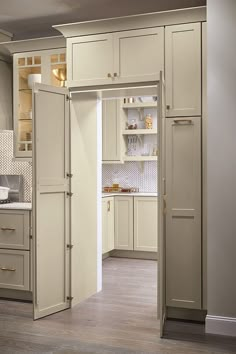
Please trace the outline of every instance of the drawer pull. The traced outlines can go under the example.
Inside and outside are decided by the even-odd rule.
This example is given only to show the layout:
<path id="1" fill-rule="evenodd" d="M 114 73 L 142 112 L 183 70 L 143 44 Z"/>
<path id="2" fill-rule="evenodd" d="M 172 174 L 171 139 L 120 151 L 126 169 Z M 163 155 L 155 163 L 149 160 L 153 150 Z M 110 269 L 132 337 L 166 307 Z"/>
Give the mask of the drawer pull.
<path id="1" fill-rule="evenodd" d="M 4 231 L 15 231 L 16 229 L 15 228 L 7 227 L 2 227 L 1 230 Z"/>
<path id="2" fill-rule="evenodd" d="M 192 119 L 174 119 L 174 123 L 176 124 L 181 123 L 192 123 Z"/>
<path id="3" fill-rule="evenodd" d="M 15 268 L 11 268 L 1 267 L 1 270 L 4 271 L 9 271 L 13 272 L 17 270 Z"/>

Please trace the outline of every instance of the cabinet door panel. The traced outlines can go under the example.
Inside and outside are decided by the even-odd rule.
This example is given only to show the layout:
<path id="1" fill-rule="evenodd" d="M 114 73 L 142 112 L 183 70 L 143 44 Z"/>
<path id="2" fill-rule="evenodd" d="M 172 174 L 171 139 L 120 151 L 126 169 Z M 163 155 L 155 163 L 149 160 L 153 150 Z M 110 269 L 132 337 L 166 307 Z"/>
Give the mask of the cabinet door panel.
<path id="1" fill-rule="evenodd" d="M 184 119 L 179 118 L 175 119 L 167 119 L 166 126 L 166 181 L 167 203 L 166 226 L 166 300 L 167 306 L 198 309 L 201 309 L 201 120 L 199 117 Z"/>
<path id="2" fill-rule="evenodd" d="M 107 221 L 107 242 L 108 252 L 114 249 L 114 198 L 110 198 L 108 199 L 107 212 L 108 216 Z"/>
<path id="3" fill-rule="evenodd" d="M 116 197 L 115 200 L 115 249 L 132 250 L 133 250 L 133 197 Z"/>
<path id="4" fill-rule="evenodd" d="M 119 32 L 114 34 L 114 71 L 118 76 L 115 82 L 131 82 L 150 81 L 159 80 L 160 71 L 164 69 L 164 31 L 162 27 L 138 30 Z"/>
<path id="5" fill-rule="evenodd" d="M 119 100 L 115 99 L 113 100 L 104 100 L 102 104 L 102 142 L 103 146 L 102 157 L 103 161 L 108 161 L 112 163 L 112 161 L 120 161 L 120 142 L 121 136 L 120 129 Z"/>
<path id="6" fill-rule="evenodd" d="M 179 116 L 196 116 L 201 114 L 201 40 L 200 23 L 195 23 L 193 24 L 188 24 L 172 26 L 167 26 L 165 32 L 165 65 L 166 91 L 167 117 Z"/>
<path id="7" fill-rule="evenodd" d="M 111 78 L 108 78 L 108 74 L 113 72 L 113 57 L 112 34 L 104 34 L 102 35 L 97 35 L 74 38 L 70 38 L 67 40 L 68 50 L 68 62 L 70 65 L 68 68 L 68 86 L 72 87 L 75 86 L 83 86 L 101 84 L 111 84 Z"/>
<path id="8" fill-rule="evenodd" d="M 146 251 L 157 252 L 157 197 L 134 197 L 134 250 L 141 251 Z"/>
<path id="9" fill-rule="evenodd" d="M 106 198 L 103 198 L 102 201 L 102 254 L 106 253 L 107 251 L 108 246 L 107 245 L 107 202 Z"/>

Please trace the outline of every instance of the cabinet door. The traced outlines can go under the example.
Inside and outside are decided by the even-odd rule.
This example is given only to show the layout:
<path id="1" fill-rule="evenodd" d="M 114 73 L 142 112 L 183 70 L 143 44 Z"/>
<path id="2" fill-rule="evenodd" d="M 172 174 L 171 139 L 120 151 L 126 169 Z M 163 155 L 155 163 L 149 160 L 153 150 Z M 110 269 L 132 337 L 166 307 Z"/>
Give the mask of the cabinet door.
<path id="1" fill-rule="evenodd" d="M 157 203 L 157 197 L 134 197 L 134 250 L 139 251 L 146 251 L 157 252 L 157 242 L 158 238 L 157 225 L 158 212 Z"/>
<path id="2" fill-rule="evenodd" d="M 201 117 L 195 117 L 193 118 L 186 118 L 166 119 L 166 194 L 167 192 L 166 206 L 166 292 L 166 302 L 167 306 L 198 309 L 201 308 L 201 231 Z"/>
<path id="3" fill-rule="evenodd" d="M 34 98 L 34 144 L 33 177 L 34 192 L 33 197 L 33 239 L 34 261 L 34 287 L 33 291 L 34 319 L 36 319 L 66 309 L 70 307 L 70 270 L 69 268 L 72 263 L 70 255 L 70 215 L 70 200 L 69 196 L 70 188 L 70 181 L 68 177 L 70 171 L 69 158 L 70 160 L 69 139 L 69 102 L 67 99 L 68 91 L 61 88 L 55 88 L 45 85 L 39 84 L 35 87 Z"/>
<path id="4" fill-rule="evenodd" d="M 129 250 L 133 250 L 133 197 L 127 197 L 117 196 L 115 199 L 115 249 Z"/>
<path id="5" fill-rule="evenodd" d="M 107 200 L 108 199 L 104 198 L 102 200 L 102 254 L 106 253 L 108 248 L 108 244 L 107 239 L 108 241 L 107 233 L 108 235 L 107 225 L 108 227 L 107 218 Z"/>
<path id="6" fill-rule="evenodd" d="M 113 75 L 116 82 L 135 82 L 159 80 L 160 71 L 164 69 L 164 31 L 162 27 L 138 30 L 119 32 L 114 34 L 114 71 Z"/>
<path id="7" fill-rule="evenodd" d="M 120 154 L 121 156 L 120 148 L 121 132 L 120 128 L 120 124 L 119 105 L 120 101 L 116 99 L 112 100 L 104 100 L 102 103 L 102 160 L 111 163 L 120 161 Z"/>
<path id="8" fill-rule="evenodd" d="M 108 252 L 114 249 L 114 198 L 109 198 L 107 201 L 107 248 Z"/>
<path id="9" fill-rule="evenodd" d="M 102 35 L 96 35 L 73 38 L 69 38 L 67 41 L 68 55 L 68 87 L 95 85 L 104 84 L 109 84 L 112 82 L 113 62 L 113 55 L 112 34 L 104 34 Z"/>
<path id="10" fill-rule="evenodd" d="M 188 24 L 172 26 L 167 26 L 165 30 L 165 67 L 166 89 L 167 117 L 182 116 L 194 116 L 201 115 L 201 38 L 200 23 L 195 23 L 193 24 Z"/>

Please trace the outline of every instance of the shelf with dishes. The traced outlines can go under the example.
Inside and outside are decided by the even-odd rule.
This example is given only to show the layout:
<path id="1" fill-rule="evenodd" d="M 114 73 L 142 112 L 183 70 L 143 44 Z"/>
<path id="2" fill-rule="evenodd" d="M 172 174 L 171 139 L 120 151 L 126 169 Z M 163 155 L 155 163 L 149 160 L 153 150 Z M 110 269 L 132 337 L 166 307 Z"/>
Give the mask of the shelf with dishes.
<path id="1" fill-rule="evenodd" d="M 122 104 L 122 132 L 124 148 L 123 160 L 124 162 L 135 161 L 139 162 L 152 161 L 157 161 L 158 149 L 157 150 L 158 142 L 157 115 L 157 98 L 151 96 L 149 97 L 144 97 L 126 98 Z"/>

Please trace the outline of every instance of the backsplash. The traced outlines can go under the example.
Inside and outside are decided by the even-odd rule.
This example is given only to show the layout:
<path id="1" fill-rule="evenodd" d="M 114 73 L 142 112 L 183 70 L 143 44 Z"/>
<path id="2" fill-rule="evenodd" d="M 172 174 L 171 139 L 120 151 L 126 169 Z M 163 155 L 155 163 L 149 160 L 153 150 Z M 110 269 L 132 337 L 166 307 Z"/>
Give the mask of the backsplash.
<path id="1" fill-rule="evenodd" d="M 19 161 L 13 160 L 14 156 L 13 155 L 13 131 L 4 130 L 0 130 L 0 174 L 17 175 L 23 175 L 23 189 L 24 189 L 23 193 L 24 201 L 31 201 L 32 174 L 32 163 L 27 161 Z"/>
<path id="2" fill-rule="evenodd" d="M 127 162 L 123 164 L 115 165 L 117 164 L 103 164 L 102 171 L 102 185 L 103 187 L 107 186 L 111 186 L 114 180 L 118 181 L 122 187 L 138 187 L 140 192 L 157 192 L 157 182 L 158 184 L 157 175 L 157 162 L 150 161 L 152 162 L 144 162 L 142 170 L 140 163 L 134 162 Z"/>

